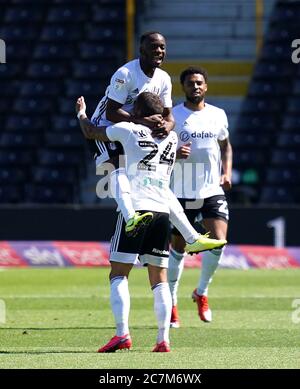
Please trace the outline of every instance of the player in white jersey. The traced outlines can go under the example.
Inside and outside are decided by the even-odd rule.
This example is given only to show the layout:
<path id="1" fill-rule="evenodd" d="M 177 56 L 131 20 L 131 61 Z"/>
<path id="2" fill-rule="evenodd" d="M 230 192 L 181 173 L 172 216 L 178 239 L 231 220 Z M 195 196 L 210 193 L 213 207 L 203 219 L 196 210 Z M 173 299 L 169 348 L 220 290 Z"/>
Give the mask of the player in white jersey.
<path id="1" fill-rule="evenodd" d="M 92 118 L 93 125 L 104 126 L 119 122 L 132 122 L 138 124 L 143 124 L 150 128 L 157 137 L 168 134 L 174 126 L 174 121 L 171 109 L 172 105 L 171 94 L 172 89 L 171 80 L 168 74 L 159 68 L 163 62 L 166 52 L 166 40 L 159 32 L 149 32 L 142 35 L 140 42 L 140 57 L 122 66 L 112 77 L 109 85 Z M 120 167 L 111 173 L 110 180 L 110 186 L 112 194 L 116 200 L 126 222 L 126 231 L 128 235 L 134 235 L 149 222 L 149 214 L 137 213 L 131 198 L 133 194 L 124 167 Z M 198 234 L 188 221 L 183 210 L 174 195 L 170 191 L 170 219 L 184 237 L 187 243 L 192 244 L 188 246 L 189 252 L 198 252 L 211 247 L 211 242 Z M 120 142 L 103 141 L 91 139 L 89 143 L 91 147 L 98 167 L 103 163 L 110 161 L 118 168 L 118 156 L 123 152 Z M 162 113 L 145 117 L 135 117 L 133 110 L 134 102 L 139 94 L 146 91 L 154 93 L 160 97 L 164 108 Z"/>
<path id="2" fill-rule="evenodd" d="M 168 74 L 159 68 L 164 60 L 166 52 L 166 42 L 164 37 L 158 32 L 147 32 L 141 36 L 140 43 L 140 54 L 139 58 L 132 60 L 121 67 L 111 76 L 110 84 L 107 88 L 104 96 L 99 103 L 92 117 L 92 122 L 98 126 L 102 126 L 120 122 L 132 122 L 138 124 L 143 124 L 156 131 L 156 134 L 161 135 L 170 131 L 174 126 L 174 122 L 171 110 L 172 106 L 171 93 L 172 89 L 171 80 Z M 96 162 L 96 169 L 100 167 L 104 162 L 110 162 L 117 168 L 110 175 L 111 192 L 118 204 L 119 208 L 128 224 L 127 229 L 127 233 L 136 233 L 136 225 L 139 221 L 143 222 L 143 215 L 139 218 L 136 217 L 135 210 L 131 201 L 131 195 L 127 178 L 123 166 L 119 166 L 119 157 L 123 152 L 120 142 L 102 142 L 98 140 L 89 140 L 88 142 Z M 139 94 L 146 91 L 157 94 L 163 103 L 164 109 L 161 115 L 152 115 L 148 117 L 138 118 L 133 115 L 133 108 L 134 102 Z"/>
<path id="3" fill-rule="evenodd" d="M 111 266 L 110 280 L 111 284 L 111 302 L 117 328 L 117 334 L 106 345 L 99 349 L 99 352 L 112 352 L 118 349 L 131 348 L 131 339 L 129 334 L 128 321 L 130 300 L 128 288 L 128 276 L 133 265 L 138 258 L 143 265 L 148 265 L 149 279 L 154 295 L 154 305 L 159 327 L 157 343 L 153 351 L 158 352 L 170 352 L 169 341 L 169 326 L 171 315 L 171 297 L 167 279 L 167 271 L 169 252 L 168 226 L 169 220 L 169 201 L 170 195 L 169 182 L 176 156 L 177 142 L 177 134 L 171 130 L 168 136 L 160 139 L 154 138 L 151 129 L 145 126 L 127 122 L 123 122 L 109 126 L 99 127 L 92 124 L 86 117 L 84 100 L 81 96 L 77 101 L 76 108 L 83 133 L 89 138 L 103 140 L 119 141 L 124 148 L 126 160 L 126 173 L 131 185 L 133 205 L 136 210 L 151 217 L 151 222 L 136 236 L 128 237 L 125 232 L 125 222 L 121 212 L 117 221 L 115 233 L 112 239 L 110 256 Z M 163 106 L 158 96 L 150 92 L 142 92 L 136 100 L 134 110 L 137 117 L 141 117 L 153 114 L 162 114 Z M 214 247 L 223 245 L 225 241 L 214 241 L 210 240 Z"/>
<path id="4" fill-rule="evenodd" d="M 177 160 L 174 178 L 174 190 L 181 203 L 190 222 L 200 221 L 205 230 L 210 232 L 211 237 L 217 239 L 226 239 L 229 214 L 224 190 L 231 189 L 232 159 L 232 149 L 229 139 L 228 124 L 225 112 L 221 109 L 206 103 L 204 99 L 207 88 L 207 74 L 204 69 L 188 68 L 181 73 L 180 80 L 186 97 L 185 102 L 175 107 L 173 113 L 176 123 L 175 129 L 179 139 L 179 148 L 177 152 Z M 208 287 L 216 270 L 222 254 L 222 247 L 203 253 L 201 277 L 197 287 L 193 292 L 192 299 L 197 302 L 199 317 L 205 322 L 210 322 L 212 318 L 207 299 Z M 179 327 L 179 317 L 177 307 L 177 290 L 184 264 L 184 252 L 185 242 L 178 230 L 175 227 L 172 231 L 168 276 L 169 283 L 172 296 L 172 310 L 171 327 Z"/>

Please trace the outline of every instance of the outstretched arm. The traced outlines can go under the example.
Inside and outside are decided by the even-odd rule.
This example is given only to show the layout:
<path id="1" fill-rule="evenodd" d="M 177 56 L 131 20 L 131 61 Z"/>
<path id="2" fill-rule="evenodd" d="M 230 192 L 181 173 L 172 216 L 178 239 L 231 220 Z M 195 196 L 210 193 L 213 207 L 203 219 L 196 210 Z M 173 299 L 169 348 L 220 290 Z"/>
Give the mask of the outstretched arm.
<path id="1" fill-rule="evenodd" d="M 172 112 L 171 108 L 165 108 L 162 115 L 154 115 L 147 117 L 137 117 L 123 110 L 122 107 L 123 105 L 109 98 L 107 102 L 106 113 L 106 118 L 114 123 L 123 122 L 132 122 L 136 124 L 142 124 L 150 128 L 154 132 L 155 136 L 160 136 L 168 134 L 175 126 L 175 121 Z"/>
<path id="2" fill-rule="evenodd" d="M 97 127 L 89 120 L 86 114 L 86 106 L 83 95 L 77 99 L 77 100 L 75 109 L 79 120 L 81 129 L 85 138 L 88 139 L 98 140 L 103 141 L 110 141 L 106 134 L 106 126 Z"/>

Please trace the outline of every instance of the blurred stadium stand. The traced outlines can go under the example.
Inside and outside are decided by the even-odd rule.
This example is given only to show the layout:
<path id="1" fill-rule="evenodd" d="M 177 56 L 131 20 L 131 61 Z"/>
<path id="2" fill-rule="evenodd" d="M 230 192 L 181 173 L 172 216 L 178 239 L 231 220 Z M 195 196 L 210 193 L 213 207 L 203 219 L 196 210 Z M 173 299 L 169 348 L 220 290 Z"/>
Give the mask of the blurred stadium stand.
<path id="1" fill-rule="evenodd" d="M 1 123 L 0 138 L 0 203 L 85 203 L 85 191 L 80 187 L 85 185 L 87 172 L 86 161 L 90 160 L 83 138 L 80 132 L 74 109 L 76 97 L 82 95 L 86 97 L 89 113 L 91 115 L 98 101 L 104 93 L 113 69 L 117 69 L 126 59 L 125 46 L 125 0 L 89 0 L 81 1 L 59 0 L 48 0 L 41 2 L 34 0 L 15 0 L 8 2 L 1 1 L 0 26 L 0 38 L 6 42 L 7 50 L 7 64 L 0 64 L 1 101 L 0 106 Z M 95 170 L 93 170 L 94 182 L 91 190 L 95 199 Z"/>
<path id="2" fill-rule="evenodd" d="M 237 122 L 236 131 L 231 138 L 235 150 L 234 159 L 234 166 L 237 171 L 238 180 L 231 194 L 232 201 L 243 203 L 288 204 L 300 203 L 300 191 L 297 184 L 300 173 L 300 127 L 299 110 L 300 104 L 299 81 L 299 67 L 292 62 L 291 57 L 292 52 L 291 43 L 296 38 L 300 13 L 300 1 L 277 1 L 270 16 L 270 22 L 264 40 L 264 44 L 256 63 L 247 95 L 243 102 Z M 246 172 L 252 170 L 252 182 L 247 181 Z"/>

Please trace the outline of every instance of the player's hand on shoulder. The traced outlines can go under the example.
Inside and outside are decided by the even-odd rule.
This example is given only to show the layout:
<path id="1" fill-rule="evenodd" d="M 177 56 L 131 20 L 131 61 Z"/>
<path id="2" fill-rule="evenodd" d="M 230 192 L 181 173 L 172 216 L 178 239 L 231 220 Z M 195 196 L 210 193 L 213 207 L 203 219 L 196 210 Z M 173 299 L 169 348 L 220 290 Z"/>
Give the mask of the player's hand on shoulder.
<path id="1" fill-rule="evenodd" d="M 155 114 L 147 117 L 144 117 L 142 120 L 144 125 L 145 125 L 151 129 L 153 130 L 155 129 L 159 129 L 163 127 L 164 127 L 165 122 L 163 117 L 159 114 Z"/>
<path id="2" fill-rule="evenodd" d="M 179 159 L 187 159 L 189 156 L 191 152 L 191 142 L 189 142 L 185 144 L 184 145 L 177 149 L 176 158 Z"/>
<path id="3" fill-rule="evenodd" d="M 227 191 L 231 189 L 232 185 L 231 179 L 228 175 L 224 174 L 221 177 L 220 184 L 224 190 L 225 191 Z"/>

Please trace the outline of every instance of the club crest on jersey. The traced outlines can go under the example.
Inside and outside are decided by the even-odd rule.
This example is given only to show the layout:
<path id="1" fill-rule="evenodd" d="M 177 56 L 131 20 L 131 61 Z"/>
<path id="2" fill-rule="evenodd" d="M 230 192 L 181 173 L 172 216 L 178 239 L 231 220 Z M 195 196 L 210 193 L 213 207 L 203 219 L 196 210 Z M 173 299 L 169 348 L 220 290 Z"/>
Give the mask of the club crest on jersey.
<path id="1" fill-rule="evenodd" d="M 179 136 L 181 141 L 184 142 L 188 141 L 190 137 L 190 136 L 189 132 L 185 131 L 181 131 Z"/>
<path id="2" fill-rule="evenodd" d="M 143 138 L 147 136 L 147 135 L 143 129 L 141 130 L 140 130 L 137 132 L 139 137 Z"/>
<path id="3" fill-rule="evenodd" d="M 117 78 L 115 80 L 114 88 L 115 90 L 119 90 L 124 87 L 125 81 Z"/>

